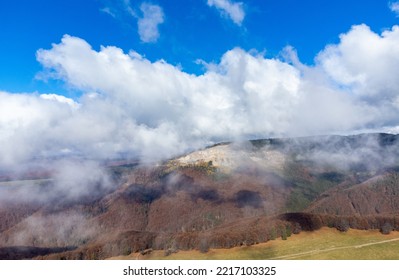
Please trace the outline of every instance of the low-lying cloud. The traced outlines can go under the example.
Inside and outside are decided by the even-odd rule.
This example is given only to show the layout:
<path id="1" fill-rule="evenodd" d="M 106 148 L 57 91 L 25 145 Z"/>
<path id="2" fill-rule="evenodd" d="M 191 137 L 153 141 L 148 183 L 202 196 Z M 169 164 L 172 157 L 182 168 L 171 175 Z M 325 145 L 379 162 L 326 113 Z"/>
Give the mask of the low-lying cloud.
<path id="1" fill-rule="evenodd" d="M 34 205 L 43 205 L 48 202 L 50 202 L 51 207 L 55 208 L 64 206 L 77 201 L 84 202 L 91 202 L 103 196 L 116 188 L 120 182 L 112 176 L 111 172 L 96 162 L 92 161 L 63 159 L 48 161 L 39 165 L 30 166 L 29 171 L 34 172 L 41 177 L 51 177 L 51 178 L 40 180 L 24 180 L 0 182 L 0 204 L 6 204 L 13 201 L 17 201 Z M 45 168 L 45 174 L 40 174 L 41 168 Z M 16 174 L 16 178 L 21 177 Z"/>
<path id="2" fill-rule="evenodd" d="M 395 76 L 399 69 L 399 27 L 395 26 L 381 34 L 374 33 L 365 25 L 359 25 L 342 35 L 338 44 L 328 46 L 317 55 L 313 66 L 301 64 L 292 48 L 285 49 L 282 54 L 285 59 L 266 58 L 261 54 L 236 48 L 226 52 L 218 64 L 212 65 L 201 75 L 189 74 L 163 60 L 150 61 L 134 51 L 127 53 L 112 45 L 95 50 L 83 39 L 67 35 L 50 49 L 37 51 L 37 58 L 44 68 L 42 76 L 61 80 L 82 93 L 81 97 L 75 100 L 54 94 L 41 94 L 0 92 L 0 167 L 11 166 L 37 158 L 70 155 L 93 159 L 106 159 L 124 156 L 132 156 L 150 160 L 167 158 L 218 141 L 250 138 L 340 133 L 347 134 L 359 131 L 385 131 L 396 132 L 399 120 L 399 79 Z"/>

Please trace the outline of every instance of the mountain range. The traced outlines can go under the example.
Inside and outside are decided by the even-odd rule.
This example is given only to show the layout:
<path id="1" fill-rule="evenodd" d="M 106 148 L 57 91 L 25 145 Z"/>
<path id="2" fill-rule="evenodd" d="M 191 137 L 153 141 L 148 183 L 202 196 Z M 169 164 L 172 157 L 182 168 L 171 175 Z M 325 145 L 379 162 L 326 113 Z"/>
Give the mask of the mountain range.
<path id="1" fill-rule="evenodd" d="M 179 250 L 197 249 L 205 253 L 210 248 L 227 248 L 264 242 L 279 237 L 286 238 L 301 231 L 317 230 L 323 226 L 334 227 L 344 232 L 350 228 L 367 230 L 378 229 L 383 233 L 399 229 L 399 135 L 377 133 L 348 136 L 323 136 L 277 139 L 265 139 L 218 144 L 156 164 L 141 164 L 122 161 L 116 164 L 108 164 L 106 170 L 107 180 L 92 175 L 90 191 L 67 197 L 48 173 L 41 171 L 42 177 L 25 180 L 11 179 L 5 175 L 0 183 L 0 259 L 38 258 L 43 259 L 100 259 L 157 249 L 164 250 L 167 255 Z"/>

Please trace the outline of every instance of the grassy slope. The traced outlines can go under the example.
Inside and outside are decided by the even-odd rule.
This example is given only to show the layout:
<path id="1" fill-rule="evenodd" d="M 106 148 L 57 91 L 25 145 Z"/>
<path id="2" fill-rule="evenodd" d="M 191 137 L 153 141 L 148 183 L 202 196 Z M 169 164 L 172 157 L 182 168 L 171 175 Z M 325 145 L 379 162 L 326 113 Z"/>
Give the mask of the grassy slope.
<path id="1" fill-rule="evenodd" d="M 240 247 L 229 249 L 212 249 L 206 254 L 195 251 L 180 251 L 165 258 L 163 251 L 153 251 L 151 254 L 143 256 L 136 253 L 128 256 L 122 256 L 114 259 L 192 259 L 196 260 L 205 259 L 288 259 L 355 259 L 359 260 L 366 259 L 399 259 L 399 232 L 392 232 L 388 235 L 383 235 L 377 231 L 370 231 L 350 230 L 344 233 L 340 232 L 335 229 L 323 228 L 314 232 L 301 232 L 300 234 L 291 236 L 288 240 L 275 240 L 265 243 L 247 247 Z"/>

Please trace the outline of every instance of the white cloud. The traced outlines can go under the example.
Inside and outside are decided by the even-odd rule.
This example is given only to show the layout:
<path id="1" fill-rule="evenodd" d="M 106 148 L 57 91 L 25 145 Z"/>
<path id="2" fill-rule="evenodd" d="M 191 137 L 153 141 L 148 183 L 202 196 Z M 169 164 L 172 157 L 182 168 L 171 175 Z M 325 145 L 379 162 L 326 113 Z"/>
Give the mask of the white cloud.
<path id="1" fill-rule="evenodd" d="M 16 164 L 32 159 L 60 154 L 64 151 L 94 159 L 104 159 L 128 154 L 147 159 L 165 158 L 218 141 L 248 138 L 292 136 L 315 134 L 346 133 L 377 130 L 393 131 L 399 127 L 399 81 L 395 76 L 399 71 L 399 26 L 377 35 L 364 25 L 358 25 L 342 36 L 339 44 L 327 46 L 316 58 L 316 66 L 302 65 L 292 49 L 286 48 L 286 56 L 291 62 L 266 58 L 262 55 L 236 48 L 225 53 L 218 64 L 214 64 L 202 75 L 193 75 L 163 61 L 151 62 L 132 50 L 127 54 L 117 47 L 102 47 L 97 51 L 82 39 L 65 35 L 60 44 L 54 44 L 51 49 L 38 51 L 37 58 L 52 78 L 60 79 L 83 93 L 80 99 L 74 101 L 58 95 L 20 94 L 0 93 L 0 166 Z"/>
<path id="2" fill-rule="evenodd" d="M 60 103 L 64 103 L 67 104 L 73 108 L 75 108 L 75 109 L 79 107 L 79 104 L 72 99 L 67 97 L 55 94 L 42 94 L 41 93 L 40 98 L 47 100 L 51 100 L 56 101 Z"/>
<path id="3" fill-rule="evenodd" d="M 51 156 L 52 152 L 58 153 L 58 150 L 53 151 L 50 144 L 53 140 L 58 142 L 63 139 L 52 139 L 51 130 L 63 120 L 72 116 L 73 108 L 64 102 L 60 102 L 55 99 L 51 100 L 47 100 L 35 94 L 11 94 L 4 92 L 0 92 L 0 155 L 0 166 L 6 166 L 23 163 L 35 157 L 46 156 Z"/>
<path id="4" fill-rule="evenodd" d="M 399 15 L 399 2 L 390 2 L 389 5 L 389 7 L 393 13 L 394 12 L 398 17 Z"/>
<path id="5" fill-rule="evenodd" d="M 140 38 L 142 41 L 147 43 L 156 42 L 160 36 L 158 28 L 159 25 L 164 22 L 164 15 L 163 11 L 161 7 L 157 5 L 149 4 L 145 2 L 141 4 L 140 9 L 144 16 L 138 19 L 138 30 Z"/>
<path id="6" fill-rule="evenodd" d="M 392 98 L 397 96 L 399 88 L 399 80 L 396 74 L 399 70 L 399 26 L 394 26 L 391 30 L 385 31 L 380 35 L 372 32 L 368 26 L 364 25 L 353 26 L 349 32 L 340 36 L 341 42 L 337 45 L 328 46 L 324 51 L 320 53 L 317 59 L 324 70 L 333 81 L 341 86 L 348 87 L 354 94 L 368 98 L 373 99 L 374 102 L 392 102 Z M 384 98 L 380 98 L 383 94 Z"/>
<path id="7" fill-rule="evenodd" d="M 243 7 L 243 3 L 241 2 L 233 2 L 229 0 L 208 0 L 207 2 L 208 6 L 217 8 L 222 14 L 228 16 L 235 24 L 240 25 L 241 25 L 245 17 L 245 13 Z"/>

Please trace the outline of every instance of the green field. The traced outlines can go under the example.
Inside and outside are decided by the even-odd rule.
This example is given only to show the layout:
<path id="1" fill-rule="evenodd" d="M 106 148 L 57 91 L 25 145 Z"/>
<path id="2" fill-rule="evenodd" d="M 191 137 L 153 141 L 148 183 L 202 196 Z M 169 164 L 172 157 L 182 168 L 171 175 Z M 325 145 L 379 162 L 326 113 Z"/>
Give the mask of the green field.
<path id="1" fill-rule="evenodd" d="M 375 230 L 364 231 L 351 229 L 347 232 L 340 232 L 335 229 L 324 228 L 313 232 L 301 232 L 300 234 L 291 236 L 288 240 L 274 240 L 266 243 L 229 249 L 212 249 L 207 253 L 201 253 L 198 251 L 180 251 L 169 256 L 165 256 L 163 251 L 153 251 L 149 254 L 143 255 L 136 253 L 126 256 L 121 256 L 114 259 L 164 259 L 168 260 L 185 259 L 192 259 L 196 260 L 205 259 L 211 260 L 226 259 L 245 259 L 254 260 L 258 259 L 301 260 L 333 260 L 338 259 L 349 260 L 382 259 L 399 259 L 399 232 L 392 232 L 388 235 L 384 235 Z"/>

